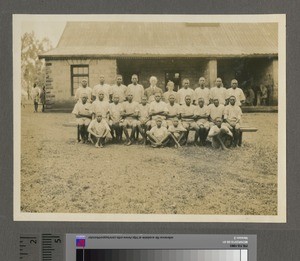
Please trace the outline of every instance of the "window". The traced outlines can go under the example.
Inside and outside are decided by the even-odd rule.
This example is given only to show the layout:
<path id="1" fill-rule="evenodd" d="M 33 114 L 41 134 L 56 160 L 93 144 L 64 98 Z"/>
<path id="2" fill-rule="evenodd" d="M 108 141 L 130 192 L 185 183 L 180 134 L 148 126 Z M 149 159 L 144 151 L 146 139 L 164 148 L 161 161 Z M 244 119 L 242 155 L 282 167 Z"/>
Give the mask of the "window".
<path id="1" fill-rule="evenodd" d="M 76 92 L 76 91 L 80 86 L 81 81 L 84 77 L 85 78 L 88 80 L 89 83 L 89 65 L 71 65 L 71 96 L 74 96 Z"/>

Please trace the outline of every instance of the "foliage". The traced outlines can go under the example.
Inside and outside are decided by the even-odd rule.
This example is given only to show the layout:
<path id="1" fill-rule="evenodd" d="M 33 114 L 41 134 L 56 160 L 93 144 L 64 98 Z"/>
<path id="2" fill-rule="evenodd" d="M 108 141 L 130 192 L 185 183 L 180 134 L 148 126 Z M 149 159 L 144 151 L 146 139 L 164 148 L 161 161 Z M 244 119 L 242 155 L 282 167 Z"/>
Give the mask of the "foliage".
<path id="1" fill-rule="evenodd" d="M 26 32 L 21 38 L 21 74 L 22 90 L 27 92 L 29 99 L 31 89 L 34 83 L 37 83 L 40 88 L 45 84 L 45 62 L 43 59 L 39 59 L 38 55 L 53 48 L 51 42 L 48 38 L 44 38 L 41 40 L 37 39 L 33 31 L 29 33 Z"/>

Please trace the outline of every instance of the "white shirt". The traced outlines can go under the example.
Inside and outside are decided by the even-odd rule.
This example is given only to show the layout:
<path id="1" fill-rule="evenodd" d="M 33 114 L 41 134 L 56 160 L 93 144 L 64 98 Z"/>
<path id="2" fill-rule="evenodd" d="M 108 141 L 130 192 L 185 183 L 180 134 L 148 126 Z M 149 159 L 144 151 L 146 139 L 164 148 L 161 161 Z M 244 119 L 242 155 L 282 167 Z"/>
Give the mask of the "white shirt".
<path id="1" fill-rule="evenodd" d="M 163 94 L 163 101 L 167 103 L 169 103 L 169 97 L 171 94 L 175 96 L 175 103 L 178 103 L 178 93 L 174 91 L 170 92 L 168 91 L 164 93 Z"/>
<path id="2" fill-rule="evenodd" d="M 119 122 L 121 119 L 121 114 L 123 110 L 123 108 L 122 104 L 118 103 L 119 104 L 111 103 L 109 105 L 109 111 L 110 119 L 114 122 Z"/>
<path id="3" fill-rule="evenodd" d="M 191 104 L 192 105 L 188 106 L 186 104 L 182 104 L 184 105 L 181 105 L 181 114 L 192 115 L 196 114 L 195 113 L 196 106 Z M 182 118 L 183 121 L 192 120 L 194 119 L 191 118 Z"/>
<path id="4" fill-rule="evenodd" d="M 206 116 L 208 117 L 210 113 L 209 107 L 205 105 L 201 108 L 200 106 L 196 106 L 195 110 L 195 114 L 196 116 L 200 116 L 204 117 Z"/>
<path id="5" fill-rule="evenodd" d="M 241 118 L 242 112 L 241 108 L 237 105 L 235 104 L 233 107 L 230 103 L 229 105 L 225 106 L 224 113 L 224 119 L 233 120 L 240 120 Z"/>
<path id="6" fill-rule="evenodd" d="M 238 88 L 234 89 L 232 88 L 228 88 L 230 89 L 227 89 L 226 95 L 226 99 L 229 99 L 230 96 L 235 96 L 236 100 L 236 103 L 234 103 L 238 106 L 241 106 L 241 101 L 244 101 L 245 100 L 245 96 L 242 89 Z"/>
<path id="7" fill-rule="evenodd" d="M 112 89 L 110 85 L 106 84 L 100 85 L 102 84 L 98 84 L 94 86 L 92 91 L 92 95 L 96 97 L 97 101 L 99 98 L 99 91 L 103 91 L 104 95 L 104 101 L 109 101 L 109 97 L 112 93 Z"/>
<path id="8" fill-rule="evenodd" d="M 219 117 L 222 118 L 224 114 L 224 108 L 225 108 L 223 104 L 219 104 L 219 106 L 217 107 L 213 104 L 211 104 L 207 107 L 209 107 L 209 113 L 212 120 L 214 120 Z"/>
<path id="9" fill-rule="evenodd" d="M 133 100 L 130 104 L 127 100 L 126 102 L 122 103 L 123 108 L 123 112 L 124 110 L 126 114 L 135 114 L 139 112 L 139 105 L 138 107 L 139 103 L 134 101 Z M 134 116 L 127 116 L 128 118 L 132 118 Z"/>
<path id="10" fill-rule="evenodd" d="M 129 95 L 127 94 L 132 93 L 133 97 L 133 101 L 136 102 L 140 103 L 142 98 L 144 95 L 144 87 L 142 85 L 138 84 L 134 85 L 135 84 L 130 84 L 129 86 L 128 84 L 126 95 Z"/>
<path id="11" fill-rule="evenodd" d="M 150 113 L 153 112 L 155 113 L 163 111 L 163 112 L 168 113 L 168 111 L 167 104 L 165 102 L 161 101 L 157 102 L 158 101 L 154 101 L 150 103 L 149 107 L 149 111 Z M 154 120 L 158 118 L 166 119 L 165 118 L 167 117 L 160 115 L 155 115 L 153 116 L 152 117 L 153 121 Z"/>
<path id="12" fill-rule="evenodd" d="M 195 99 L 195 91 L 193 89 L 189 88 L 185 89 L 186 88 L 181 88 L 178 92 L 178 96 L 179 104 L 181 105 L 185 104 L 185 97 L 188 95 L 192 96 L 191 97 L 191 102 L 192 104 Z"/>
<path id="13" fill-rule="evenodd" d="M 210 90 L 210 99 L 215 99 L 216 97 L 219 101 L 219 103 L 225 105 L 226 99 L 226 94 L 227 96 L 226 90 L 227 89 L 223 87 L 217 88 L 219 87 L 212 87 Z"/>
<path id="14" fill-rule="evenodd" d="M 75 105 L 73 110 L 72 113 L 72 114 L 79 115 L 79 114 L 84 115 L 90 116 L 91 114 L 91 104 L 88 102 L 87 101 L 84 105 L 81 101 L 78 101 Z"/>
<path id="15" fill-rule="evenodd" d="M 114 95 L 118 95 L 119 97 L 119 102 L 121 103 L 125 101 L 126 100 L 126 96 L 127 86 L 126 86 L 122 84 L 119 86 L 116 84 L 112 86 L 111 87 L 113 97 Z"/>
<path id="16" fill-rule="evenodd" d="M 106 118 L 109 111 L 109 103 L 106 101 L 95 100 L 91 105 L 91 113 L 94 113 L 96 116 L 98 113 L 102 113 L 101 114 L 104 119 Z"/>
<path id="17" fill-rule="evenodd" d="M 168 134 L 168 131 L 166 127 L 162 126 L 159 129 L 157 126 L 153 126 L 155 127 L 151 128 L 150 133 L 160 141 L 161 140 Z"/>
<path id="18" fill-rule="evenodd" d="M 91 121 L 88 128 L 88 132 L 92 131 L 98 135 L 102 136 L 105 132 L 106 130 L 109 131 L 110 131 L 110 128 L 106 121 L 103 119 L 99 122 L 98 123 L 97 119 L 95 119 Z"/>
<path id="19" fill-rule="evenodd" d="M 140 104 L 138 105 L 139 111 L 139 117 L 144 120 L 145 119 L 149 118 L 149 104 L 144 105 Z"/>
<path id="20" fill-rule="evenodd" d="M 205 99 L 204 100 L 205 105 L 208 105 L 209 104 L 210 94 L 210 89 L 206 88 L 203 88 L 199 87 L 195 89 L 195 97 L 196 103 L 198 103 L 198 99 L 201 98 Z"/>
<path id="21" fill-rule="evenodd" d="M 181 110 L 180 111 L 181 107 L 178 103 L 174 103 L 174 104 L 172 107 L 170 103 L 167 103 L 167 108 L 169 112 L 169 115 L 173 117 L 175 116 L 173 115 L 177 116 L 177 114 L 180 114 Z"/>
<path id="22" fill-rule="evenodd" d="M 78 88 L 75 93 L 75 99 L 78 100 L 80 99 L 82 94 L 86 94 L 88 97 L 88 101 L 91 102 L 92 100 L 92 89 L 89 87 L 88 86 L 84 88 L 84 86 L 83 88 L 82 86 Z"/>

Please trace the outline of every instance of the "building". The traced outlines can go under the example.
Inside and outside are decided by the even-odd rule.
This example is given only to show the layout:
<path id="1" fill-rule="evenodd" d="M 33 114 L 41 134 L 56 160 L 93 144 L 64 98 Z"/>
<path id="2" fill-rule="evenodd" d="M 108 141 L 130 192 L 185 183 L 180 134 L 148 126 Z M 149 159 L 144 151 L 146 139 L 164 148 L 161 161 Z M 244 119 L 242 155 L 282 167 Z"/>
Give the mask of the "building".
<path id="1" fill-rule="evenodd" d="M 149 79 L 151 75 L 157 76 L 159 87 L 165 90 L 166 83 L 170 80 L 174 81 L 178 89 L 183 78 L 190 78 L 191 85 L 194 89 L 200 76 L 206 77 L 208 87 L 213 87 L 216 77 L 221 77 L 226 88 L 230 87 L 230 82 L 234 77 L 239 81 L 240 87 L 244 88 L 250 84 L 255 90 L 262 84 L 269 86 L 270 105 L 277 105 L 278 89 L 278 23 L 189 23 L 135 22 L 68 22 L 61 37 L 57 47 L 39 56 L 46 61 L 46 79 L 47 103 L 49 108 L 62 107 L 72 107 L 74 103 L 73 96 L 82 78 L 87 76 L 90 88 L 99 83 L 99 75 L 105 75 L 107 84 L 113 84 L 117 74 L 122 74 L 126 85 L 130 83 L 131 75 L 135 73 L 139 76 L 139 81 L 145 88 L 149 86 Z"/>

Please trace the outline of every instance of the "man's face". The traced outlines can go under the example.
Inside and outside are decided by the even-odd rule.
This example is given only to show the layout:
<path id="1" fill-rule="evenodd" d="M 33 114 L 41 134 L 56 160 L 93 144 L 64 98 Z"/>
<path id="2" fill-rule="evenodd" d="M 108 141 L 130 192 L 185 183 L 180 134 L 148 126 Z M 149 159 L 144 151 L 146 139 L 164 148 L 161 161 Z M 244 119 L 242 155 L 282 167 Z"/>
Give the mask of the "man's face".
<path id="1" fill-rule="evenodd" d="M 222 80 L 218 78 L 216 81 L 216 85 L 217 87 L 221 87 L 222 83 Z"/>
<path id="2" fill-rule="evenodd" d="M 104 76 L 100 76 L 100 84 L 104 84 L 105 80 Z"/>
<path id="3" fill-rule="evenodd" d="M 179 123 L 178 120 L 173 120 L 173 126 L 176 127 L 177 127 Z"/>
<path id="4" fill-rule="evenodd" d="M 175 102 L 175 97 L 172 95 L 170 95 L 169 98 L 169 102 L 170 104 L 174 104 Z"/>
<path id="5" fill-rule="evenodd" d="M 185 99 L 186 106 L 187 104 L 189 106 L 191 103 L 191 97 L 190 96 L 186 96 Z"/>
<path id="6" fill-rule="evenodd" d="M 123 80 L 122 77 L 117 77 L 117 85 L 121 85 Z"/>
<path id="7" fill-rule="evenodd" d="M 131 102 L 133 98 L 133 95 L 132 94 L 128 94 L 127 98 L 129 102 L 130 101 Z"/>
<path id="8" fill-rule="evenodd" d="M 219 103 L 219 100 L 218 99 L 214 99 L 213 102 L 216 107 L 218 107 Z"/>
<path id="9" fill-rule="evenodd" d="M 116 105 L 117 104 L 119 103 L 119 97 L 118 96 L 114 96 L 113 101 Z"/>
<path id="10" fill-rule="evenodd" d="M 101 102 L 104 98 L 104 93 L 99 93 L 98 97 Z"/>
<path id="11" fill-rule="evenodd" d="M 239 83 L 235 80 L 234 79 L 231 83 L 232 88 L 235 89 L 237 88 L 238 84 Z"/>
<path id="12" fill-rule="evenodd" d="M 99 114 L 97 116 L 97 122 L 101 122 L 102 118 L 102 116 L 103 115 Z"/>
<path id="13" fill-rule="evenodd" d="M 235 105 L 236 100 L 234 99 L 236 98 L 232 97 L 229 99 L 229 101 L 231 105 Z"/>
<path id="14" fill-rule="evenodd" d="M 158 120 L 156 121 L 157 127 L 161 127 L 162 123 L 162 121 L 160 120 Z"/>
<path id="15" fill-rule="evenodd" d="M 85 97 L 82 97 L 82 102 L 84 105 L 87 101 L 87 97 L 83 96 Z"/>
<path id="16" fill-rule="evenodd" d="M 82 80 L 81 84 L 83 85 L 81 86 L 85 88 L 87 85 L 87 81 L 86 80 Z"/>
<path id="17" fill-rule="evenodd" d="M 142 100 L 141 101 L 142 105 L 146 105 L 147 103 L 147 98 L 146 97 L 142 97 Z"/>
<path id="18" fill-rule="evenodd" d="M 201 87 L 204 87 L 205 85 L 205 79 L 201 77 L 199 80 L 199 83 Z"/>
<path id="19" fill-rule="evenodd" d="M 133 84 L 137 84 L 138 80 L 138 77 L 136 76 L 132 76 L 132 79 L 131 80 Z"/>
<path id="20" fill-rule="evenodd" d="M 189 80 L 185 80 L 183 83 L 183 86 L 186 90 L 188 88 L 190 83 L 189 84 Z"/>
<path id="21" fill-rule="evenodd" d="M 198 102 L 199 106 L 202 107 L 204 106 L 204 100 L 203 99 L 199 99 Z"/>
<path id="22" fill-rule="evenodd" d="M 156 92 L 155 97 L 156 102 L 159 102 L 161 100 L 161 96 L 158 92 L 157 94 Z"/>
<path id="23" fill-rule="evenodd" d="M 215 121 L 215 123 L 220 129 L 222 122 L 223 121 L 219 118 L 218 117 Z"/>
<path id="24" fill-rule="evenodd" d="M 154 78 L 150 78 L 150 84 L 151 86 L 155 86 L 157 83 L 157 79 L 153 77 Z"/>

